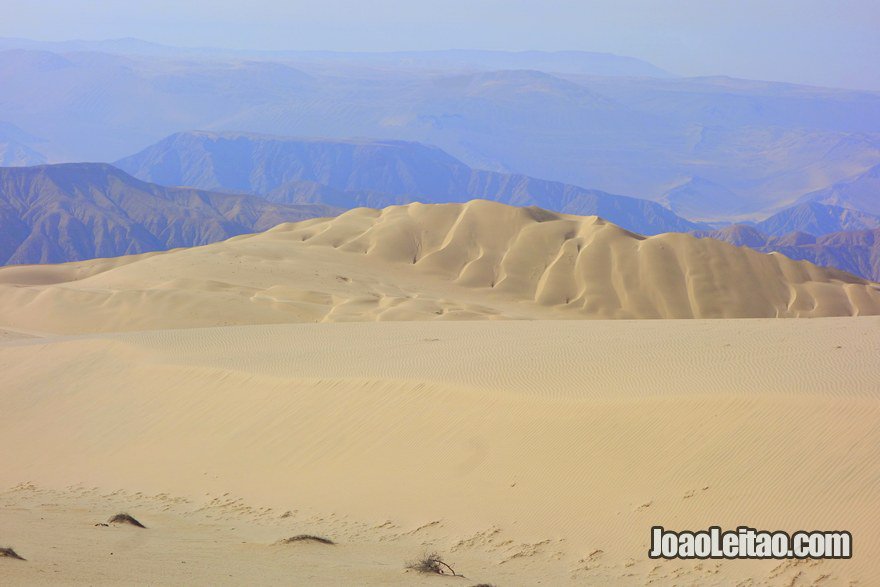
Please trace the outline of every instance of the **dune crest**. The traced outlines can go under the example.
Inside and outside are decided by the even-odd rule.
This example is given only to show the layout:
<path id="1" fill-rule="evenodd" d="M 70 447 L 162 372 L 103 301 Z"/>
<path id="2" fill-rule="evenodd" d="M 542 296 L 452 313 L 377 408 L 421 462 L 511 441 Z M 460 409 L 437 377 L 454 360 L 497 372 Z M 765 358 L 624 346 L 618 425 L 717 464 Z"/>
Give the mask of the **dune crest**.
<path id="1" fill-rule="evenodd" d="M 880 314 L 880 286 L 843 272 L 723 243 L 674 233 L 645 238 L 595 217 L 581 217 L 476 200 L 463 204 L 413 204 L 376 210 L 359 208 L 333 218 L 283 224 L 261 234 L 243 236 L 210 245 L 161 253 L 52 266 L 11 267 L 0 270 L 0 323 L 13 327 L 60 332 L 104 331 L 262 323 L 507 318 L 731 318 L 844 316 Z"/>

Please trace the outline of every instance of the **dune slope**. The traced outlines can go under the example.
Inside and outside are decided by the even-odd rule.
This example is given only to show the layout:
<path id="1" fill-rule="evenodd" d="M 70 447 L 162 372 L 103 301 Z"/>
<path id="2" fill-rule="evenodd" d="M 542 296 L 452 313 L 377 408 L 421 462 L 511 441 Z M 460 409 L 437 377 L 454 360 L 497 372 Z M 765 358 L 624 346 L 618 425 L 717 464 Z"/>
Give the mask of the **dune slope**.
<path id="1" fill-rule="evenodd" d="M 645 238 L 593 217 L 576 217 L 476 200 L 466 204 L 394 206 L 383 210 L 356 209 L 333 219 L 308 220 L 198 248 L 53 266 L 16 267 L 0 269 L 0 324 L 48 332 L 109 331 L 259 323 L 498 318 L 716 318 L 874 315 L 880 313 L 880 290 L 877 285 L 839 271 L 678 233 Z"/>
<path id="2" fill-rule="evenodd" d="M 2 539 L 29 561 L 0 561 L 0 573 L 14 584 L 137 581 L 171 584 L 291 583 L 329 585 L 566 585 L 867 585 L 880 571 L 880 537 L 877 532 L 880 359 L 880 317 L 807 320 L 565 321 L 277 325 L 13 339 L 0 344 L 0 487 L 18 489 L 0 494 Z M 682 529 L 748 524 L 761 529 L 847 529 L 854 535 L 851 561 L 652 561 L 647 556 L 651 525 Z M 419 577 L 404 573 L 405 561 L 435 548 L 471 580 Z M 304 532 L 327 537 L 339 547 L 276 547 L 277 540 Z M 135 515 L 149 530 L 93 527 L 121 510 Z"/>

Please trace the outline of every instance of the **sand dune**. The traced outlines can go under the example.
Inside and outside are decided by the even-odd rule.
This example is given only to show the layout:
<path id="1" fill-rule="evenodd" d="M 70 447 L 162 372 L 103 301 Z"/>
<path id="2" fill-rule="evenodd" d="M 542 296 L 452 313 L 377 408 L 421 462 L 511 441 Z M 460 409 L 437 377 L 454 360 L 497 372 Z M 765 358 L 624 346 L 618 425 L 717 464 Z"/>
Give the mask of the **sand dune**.
<path id="1" fill-rule="evenodd" d="M 679 233 L 644 238 L 594 217 L 577 217 L 477 200 L 462 204 L 392 206 L 383 210 L 357 209 L 332 219 L 308 220 L 198 248 L 53 266 L 12 267 L 0 269 L 0 325 L 41 331 L 70 333 L 269 323 L 510 318 L 722 318 L 874 315 L 880 313 L 879 286 L 838 271 Z"/>
<path id="2" fill-rule="evenodd" d="M 314 584 L 683 585 L 867 584 L 880 573 L 880 537 L 874 528 L 879 497 L 880 316 L 880 292 L 875 285 L 844 273 L 678 233 L 645 238 L 600 220 L 476 201 L 461 205 L 407 205 L 291 224 L 202 247 L 57 265 L 0 268 L 0 538 L 26 561 L 0 557 L 2 583 Z M 849 561 L 653 561 L 647 558 L 651 525 L 679 529 L 730 528 L 850 530 L 855 556 Z M 404 567 L 427 550 L 437 550 L 469 580 L 419 576 Z M 120 512 L 129 512 L 148 527 L 95 526 Z M 278 543 L 300 533 L 326 537 L 336 544 Z M 692 320 L 571 320 L 565 318 L 679 318 Z M 811 320 L 775 320 L 779 317 L 828 317 Z"/>
<path id="3" fill-rule="evenodd" d="M 75 582 L 386 584 L 608 585 L 867 584 L 880 572 L 880 537 L 877 533 L 880 355 L 880 317 L 805 320 L 567 321 L 276 325 L 0 340 L 0 487 L 18 487 L 0 494 L 2 539 L 29 561 L 0 560 L 0 573 L 12 583 Z M 683 530 L 743 524 L 772 529 L 848 529 L 854 535 L 854 558 L 849 561 L 775 562 L 724 561 L 658 562 L 647 559 L 650 526 L 658 523 Z M 434 547 L 471 580 L 423 578 L 404 572 L 404 562 Z M 278 546 L 278 540 L 301 532 L 326 536 L 338 544 L 329 551 L 318 545 Z M 149 529 L 93 527 L 119 511 L 129 511 Z"/>

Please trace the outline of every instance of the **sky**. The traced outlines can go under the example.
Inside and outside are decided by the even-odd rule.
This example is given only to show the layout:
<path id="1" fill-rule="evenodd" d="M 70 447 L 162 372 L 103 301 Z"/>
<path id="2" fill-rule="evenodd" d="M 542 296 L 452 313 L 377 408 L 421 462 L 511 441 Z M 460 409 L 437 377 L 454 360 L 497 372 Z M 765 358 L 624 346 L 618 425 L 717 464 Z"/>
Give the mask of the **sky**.
<path id="1" fill-rule="evenodd" d="M 170 45 L 260 49 L 370 51 L 458 49 L 533 50 L 580 50 L 606 52 L 638 57 L 679 75 L 719 75 L 880 91 L 880 0 L 310 0 L 150 0 L 0 0 L 0 36 L 41 40 L 100 39 L 132 37 Z"/>

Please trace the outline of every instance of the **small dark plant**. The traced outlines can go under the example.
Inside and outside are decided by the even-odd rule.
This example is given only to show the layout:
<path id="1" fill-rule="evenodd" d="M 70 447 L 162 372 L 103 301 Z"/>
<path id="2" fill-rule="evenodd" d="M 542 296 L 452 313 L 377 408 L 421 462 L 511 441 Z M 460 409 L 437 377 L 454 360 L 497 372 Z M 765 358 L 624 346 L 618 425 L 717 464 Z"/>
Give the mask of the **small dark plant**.
<path id="1" fill-rule="evenodd" d="M 297 542 L 316 542 L 321 544 L 330 545 L 336 544 L 330 539 L 318 536 L 303 534 L 281 540 L 281 544 L 289 544 Z"/>
<path id="2" fill-rule="evenodd" d="M 14 551 L 12 548 L 6 547 L 2 547 L 0 550 L 0 558 L 9 558 L 23 561 L 27 559 L 25 559 Z"/>
<path id="3" fill-rule="evenodd" d="M 109 519 L 109 523 L 114 524 L 128 524 L 140 528 L 147 528 L 143 524 L 136 519 L 130 515 L 126 513 L 121 513 L 114 516 Z"/>

